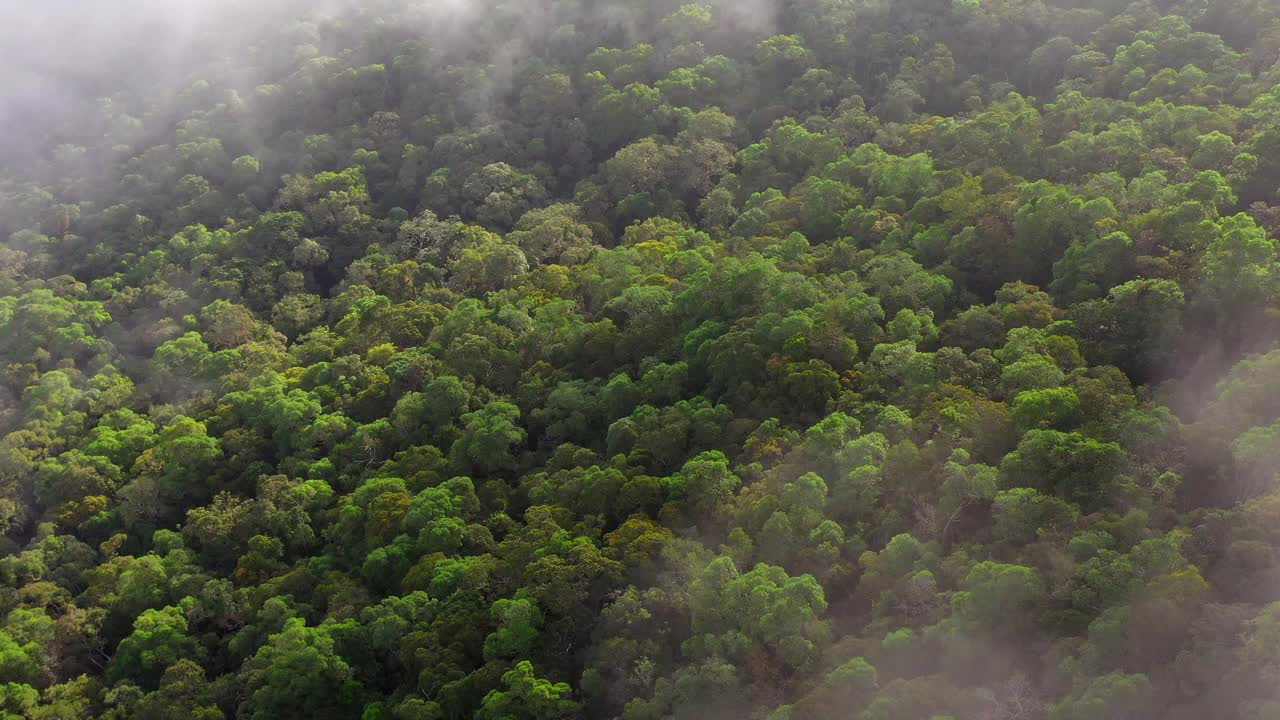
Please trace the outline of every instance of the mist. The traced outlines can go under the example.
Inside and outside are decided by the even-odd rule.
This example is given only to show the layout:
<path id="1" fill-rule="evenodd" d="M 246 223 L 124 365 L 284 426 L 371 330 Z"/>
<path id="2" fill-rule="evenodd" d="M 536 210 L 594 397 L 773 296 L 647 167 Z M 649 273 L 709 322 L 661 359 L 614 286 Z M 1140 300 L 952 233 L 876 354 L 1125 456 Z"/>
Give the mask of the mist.
<path id="1" fill-rule="evenodd" d="M 448 717 L 653 720 L 1263 720 L 1280 716 L 1280 474 L 1280 8 L 1264 3 L 955 2 L 852 0 L 345 0 L 9 1 L 0 11 L 0 716 L 118 719 L 428 720 Z"/>
<path id="2" fill-rule="evenodd" d="M 32 145 L 32 138 L 54 138 L 73 118 L 91 114 L 98 98 L 135 93 L 152 85 L 170 89 L 195 67 L 234 46 L 236 34 L 245 32 L 244 16 L 236 12 L 260 3 L 226 2 L 164 2 L 160 0 L 126 0 L 110 3 L 85 3 L 68 0 L 53 0 L 39 3 L 8 2 L 4 9 L 5 21 L 0 30 L 0 80 L 6 89 L 0 100 L 0 120 L 6 129 L 3 148 L 9 153 Z"/>

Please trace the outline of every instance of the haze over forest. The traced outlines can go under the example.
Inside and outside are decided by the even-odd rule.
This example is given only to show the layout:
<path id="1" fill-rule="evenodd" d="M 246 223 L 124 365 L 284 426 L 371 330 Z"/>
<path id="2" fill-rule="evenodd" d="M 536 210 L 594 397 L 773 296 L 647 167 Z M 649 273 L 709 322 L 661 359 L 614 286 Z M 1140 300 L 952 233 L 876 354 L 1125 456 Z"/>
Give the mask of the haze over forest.
<path id="1" fill-rule="evenodd" d="M 1275 720 L 1280 714 L 1280 7 L 1273 0 L 525 0 L 9 1 L 0 35 L 0 720 L 587 720 Z"/>

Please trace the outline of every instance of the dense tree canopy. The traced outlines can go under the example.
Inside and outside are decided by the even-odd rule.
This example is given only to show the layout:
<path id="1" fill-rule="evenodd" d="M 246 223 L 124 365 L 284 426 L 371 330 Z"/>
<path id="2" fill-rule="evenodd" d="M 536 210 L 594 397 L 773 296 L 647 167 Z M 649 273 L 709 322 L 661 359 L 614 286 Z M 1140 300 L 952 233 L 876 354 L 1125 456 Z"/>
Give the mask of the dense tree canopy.
<path id="1" fill-rule="evenodd" d="M 76 112 L 35 101 L 0 145 L 0 715 L 6 718 L 279 719 L 859 718 L 865 720 L 1264 719 L 1280 715 L 1280 39 L 1280 5 L 1250 1 L 920 0 L 421 2 L 366 0 L 304 10 L 285 2 L 253 27 L 197 31 L 174 64 L 130 55 L 78 71 Z"/>

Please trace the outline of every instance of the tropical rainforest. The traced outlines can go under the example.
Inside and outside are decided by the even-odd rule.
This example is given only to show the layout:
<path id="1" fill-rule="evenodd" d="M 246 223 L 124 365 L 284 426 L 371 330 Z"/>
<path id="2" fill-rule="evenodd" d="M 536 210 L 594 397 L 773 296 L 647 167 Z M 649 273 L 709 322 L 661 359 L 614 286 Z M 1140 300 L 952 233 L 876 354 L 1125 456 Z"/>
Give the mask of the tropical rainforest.
<path id="1" fill-rule="evenodd" d="M 197 23 L 174 43 L 153 27 L 95 57 L 78 41 L 116 31 L 104 22 L 63 37 L 47 25 L 21 42 L 72 58 L 11 89 L 0 159 L 0 711 L 3 719 L 296 720 L 661 720 L 1274 720 L 1280 716 L 1280 7 L 1269 0 L 521 0 L 349 1 Z"/>

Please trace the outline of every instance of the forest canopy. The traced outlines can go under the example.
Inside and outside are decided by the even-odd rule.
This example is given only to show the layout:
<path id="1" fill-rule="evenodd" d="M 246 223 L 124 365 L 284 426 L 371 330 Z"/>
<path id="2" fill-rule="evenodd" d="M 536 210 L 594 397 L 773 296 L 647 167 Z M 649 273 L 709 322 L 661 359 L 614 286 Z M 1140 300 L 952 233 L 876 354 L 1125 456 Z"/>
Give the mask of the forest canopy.
<path id="1" fill-rule="evenodd" d="M 22 9 L 1 31 L 0 150 L 0 718 L 154 720 L 573 720 L 944 720 L 1272 720 L 1280 715 L 1280 8 L 1267 0 L 660 0 L 488 0 L 193 4 L 136 1 Z"/>

